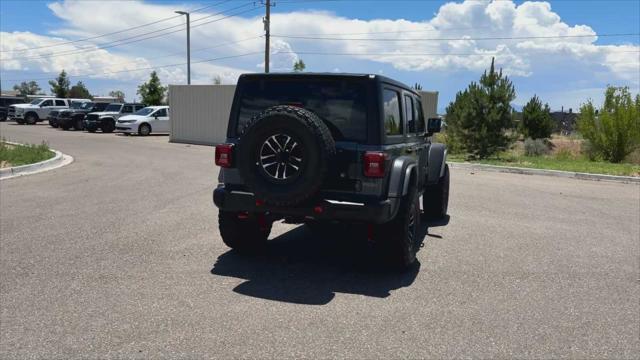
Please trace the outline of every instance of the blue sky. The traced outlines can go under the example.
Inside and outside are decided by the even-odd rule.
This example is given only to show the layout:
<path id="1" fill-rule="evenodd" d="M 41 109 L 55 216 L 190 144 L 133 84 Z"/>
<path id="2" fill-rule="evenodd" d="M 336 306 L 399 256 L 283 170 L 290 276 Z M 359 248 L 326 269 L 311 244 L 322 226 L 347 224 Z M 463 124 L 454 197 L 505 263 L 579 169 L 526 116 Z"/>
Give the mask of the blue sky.
<path id="1" fill-rule="evenodd" d="M 588 43 L 574 39 L 546 41 L 536 40 L 523 44 L 519 41 L 480 41 L 458 48 L 460 41 L 429 45 L 380 44 L 376 42 L 285 39 L 274 38 L 276 48 L 290 54 L 275 56 L 277 69 L 287 69 L 289 62 L 302 57 L 309 71 L 334 71 L 380 73 L 411 84 L 418 82 L 426 89 L 440 91 L 439 110 L 443 110 L 456 93 L 478 77 L 490 62 L 491 56 L 444 56 L 461 52 L 480 52 L 492 50 L 497 53 L 497 62 L 513 80 L 518 96 L 515 103 L 521 105 L 533 94 L 539 95 L 555 109 L 576 107 L 590 97 L 599 102 L 601 91 L 607 84 L 629 86 L 637 93 L 640 80 L 640 36 L 640 1 L 551 1 L 549 7 L 522 1 L 513 1 L 513 8 L 521 10 L 515 18 L 506 7 L 483 18 L 481 12 L 492 6 L 486 1 L 453 2 L 460 6 L 447 8 L 451 16 L 446 21 L 445 1 L 321 1 L 275 0 L 273 32 L 289 35 L 315 34 L 320 37 L 330 37 L 340 33 L 383 32 L 372 37 L 418 36 L 427 37 L 469 37 L 576 34 L 592 31 L 596 34 L 635 33 L 629 36 L 603 37 Z M 25 55 L 9 50 L 40 46 L 116 31 L 136 23 L 146 23 L 170 15 L 173 9 L 197 9 L 220 1 L 75 1 L 1 0 L 0 5 L 0 29 L 3 60 Z M 90 62 L 94 54 L 72 59 L 3 62 L 1 70 L 3 88 L 11 87 L 15 80 L 39 79 L 42 88 L 48 90 L 46 78 L 66 66 L 68 73 L 77 75 L 121 71 L 114 64 L 133 60 L 148 67 L 184 62 L 184 55 L 178 54 L 184 47 L 183 33 L 179 33 L 160 41 L 139 42 L 135 45 L 109 48 L 102 58 L 113 57 L 101 64 Z M 213 24 L 225 27 L 202 27 L 202 32 L 193 34 L 192 49 L 238 40 L 263 33 L 259 20 L 264 10 L 256 10 Z M 222 76 L 224 83 L 232 83 L 239 72 L 260 71 L 261 58 L 260 54 L 200 64 L 192 67 L 194 83 L 209 83 L 213 76 Z M 140 76 L 84 76 L 71 79 L 84 81 L 93 93 L 105 95 L 109 90 L 122 89 L 132 101 L 136 86 L 147 75 L 140 71 Z M 240 44 L 234 49 L 224 47 L 192 54 L 193 61 L 240 54 Z M 166 83 L 184 82 L 184 66 L 164 69 L 160 75 Z M 428 57 L 382 58 L 373 54 L 382 53 L 429 53 Z M 246 0 L 232 0 L 220 6 L 207 9 L 202 16 L 243 4 Z M 422 26 L 453 27 L 449 32 L 430 30 L 418 35 L 411 35 L 414 28 Z M 304 52 L 363 52 L 358 56 L 309 55 Z M 125 33 L 95 41 L 94 46 L 129 35 Z M 262 38 L 247 43 L 247 50 L 259 50 Z M 105 5 L 107 10 L 97 10 L 105 19 L 99 19 L 91 9 Z M 514 25 L 504 29 L 504 19 L 509 19 Z M 30 52 L 31 57 L 48 53 Z M 343 35 L 357 39 L 363 35 Z M 409 35 L 390 33 L 397 30 Z"/>

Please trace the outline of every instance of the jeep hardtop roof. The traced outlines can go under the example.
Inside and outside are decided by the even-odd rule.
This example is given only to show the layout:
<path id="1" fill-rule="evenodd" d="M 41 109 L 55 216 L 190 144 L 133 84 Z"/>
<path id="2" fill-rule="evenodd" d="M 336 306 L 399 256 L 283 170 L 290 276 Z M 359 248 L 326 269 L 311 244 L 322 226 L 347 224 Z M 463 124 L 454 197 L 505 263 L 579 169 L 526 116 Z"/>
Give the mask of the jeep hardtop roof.
<path id="1" fill-rule="evenodd" d="M 284 72 L 282 73 L 249 73 L 240 75 L 239 79 L 249 78 L 250 79 L 259 79 L 263 78 L 270 79 L 270 78 L 277 79 L 285 79 L 289 78 L 293 79 L 308 78 L 312 78 L 316 79 L 321 78 L 326 78 L 330 79 L 335 78 L 341 78 L 346 79 L 350 78 L 359 79 L 369 79 L 372 81 L 383 83 L 387 83 L 401 88 L 411 92 L 419 97 L 419 94 L 411 87 L 403 83 L 382 75 L 374 74 L 350 73 L 318 72 L 306 72 L 302 73 L 290 72 Z"/>

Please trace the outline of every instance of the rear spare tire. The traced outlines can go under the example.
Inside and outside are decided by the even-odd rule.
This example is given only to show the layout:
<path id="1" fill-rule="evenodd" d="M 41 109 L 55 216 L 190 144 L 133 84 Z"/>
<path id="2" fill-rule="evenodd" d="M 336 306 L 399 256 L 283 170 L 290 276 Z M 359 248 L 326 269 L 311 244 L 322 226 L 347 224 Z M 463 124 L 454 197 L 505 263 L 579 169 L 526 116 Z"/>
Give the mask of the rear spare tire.
<path id="1" fill-rule="evenodd" d="M 328 171 L 329 164 L 336 151 L 335 142 L 328 128 L 320 118 L 310 111 L 292 106 L 281 105 L 267 109 L 255 117 L 241 132 L 238 147 L 238 158 L 236 163 L 245 182 L 254 193 L 256 197 L 268 204 L 279 206 L 288 206 L 295 205 L 313 196 L 319 189 Z"/>

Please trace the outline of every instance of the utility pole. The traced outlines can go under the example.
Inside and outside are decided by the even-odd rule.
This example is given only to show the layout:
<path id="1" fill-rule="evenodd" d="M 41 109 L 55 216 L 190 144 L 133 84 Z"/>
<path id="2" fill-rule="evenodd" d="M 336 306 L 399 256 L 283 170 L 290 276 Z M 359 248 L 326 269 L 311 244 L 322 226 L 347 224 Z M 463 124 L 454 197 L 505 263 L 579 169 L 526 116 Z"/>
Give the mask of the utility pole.
<path id="1" fill-rule="evenodd" d="M 270 0 L 266 0 L 266 14 L 264 20 L 263 18 L 265 33 L 265 73 L 269 73 L 270 51 L 270 12 L 271 2 Z"/>
<path id="2" fill-rule="evenodd" d="M 175 11 L 175 13 L 182 15 L 186 15 L 187 29 L 187 82 L 190 86 L 191 82 L 190 69 L 190 13 L 183 11 Z"/>

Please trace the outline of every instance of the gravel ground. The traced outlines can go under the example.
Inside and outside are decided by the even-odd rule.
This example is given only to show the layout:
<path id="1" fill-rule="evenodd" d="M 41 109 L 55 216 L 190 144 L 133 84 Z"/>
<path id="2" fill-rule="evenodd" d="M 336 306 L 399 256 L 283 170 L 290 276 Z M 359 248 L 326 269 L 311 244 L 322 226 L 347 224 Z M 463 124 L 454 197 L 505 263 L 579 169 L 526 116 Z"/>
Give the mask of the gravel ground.
<path id="1" fill-rule="evenodd" d="M 362 265 L 362 251 L 343 235 L 316 237 L 302 226 L 275 224 L 267 254 L 248 258 L 229 251 L 219 237 L 211 192 L 216 183 L 213 148 L 169 143 L 167 136 L 136 137 L 58 131 L 45 125 L 29 126 L 0 123 L 0 131 L 7 140 L 36 143 L 46 139 L 51 147 L 73 156 L 76 162 L 55 171 L 0 181 L 0 359 L 51 358 L 462 358 L 637 358 L 640 351 L 640 189 L 638 185 L 498 173 L 452 170 L 449 225 L 430 227 L 418 257 L 421 266 L 403 275 L 382 272 Z"/>

